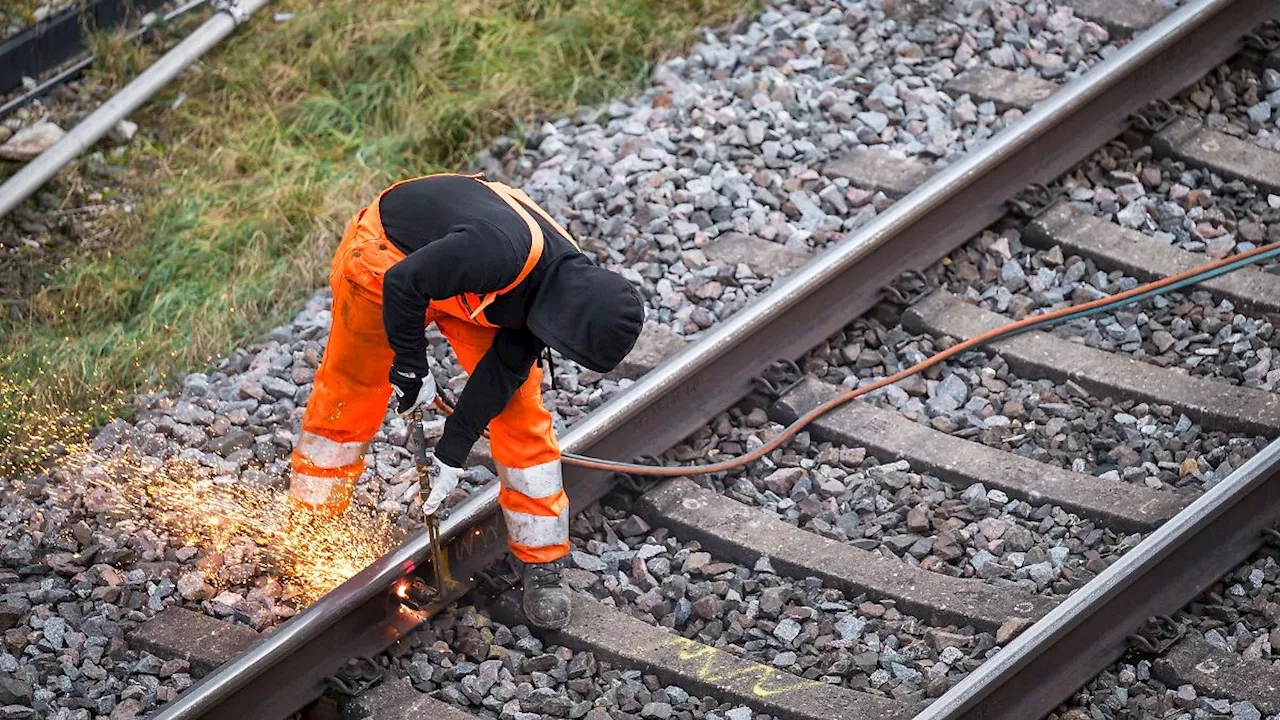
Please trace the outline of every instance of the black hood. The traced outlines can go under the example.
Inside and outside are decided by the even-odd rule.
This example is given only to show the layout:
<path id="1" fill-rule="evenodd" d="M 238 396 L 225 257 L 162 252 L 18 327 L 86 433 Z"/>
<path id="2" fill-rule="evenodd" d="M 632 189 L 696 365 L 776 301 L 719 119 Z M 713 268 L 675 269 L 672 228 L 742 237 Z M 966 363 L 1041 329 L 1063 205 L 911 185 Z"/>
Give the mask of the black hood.
<path id="1" fill-rule="evenodd" d="M 643 326 L 645 305 L 637 290 L 623 277 L 593 264 L 588 257 L 579 253 L 572 253 L 558 259 L 549 267 L 528 313 L 527 326 L 538 338 L 562 355 L 591 370 L 602 373 L 612 371 L 633 348 Z"/>

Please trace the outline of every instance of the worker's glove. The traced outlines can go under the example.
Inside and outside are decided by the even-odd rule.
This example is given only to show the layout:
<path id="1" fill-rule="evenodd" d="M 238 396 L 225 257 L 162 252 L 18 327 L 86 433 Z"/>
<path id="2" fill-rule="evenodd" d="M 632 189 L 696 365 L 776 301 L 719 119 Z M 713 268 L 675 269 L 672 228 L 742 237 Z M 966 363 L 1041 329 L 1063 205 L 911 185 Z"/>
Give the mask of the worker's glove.
<path id="1" fill-rule="evenodd" d="M 434 401 L 437 395 L 436 383 L 433 375 L 429 370 L 421 372 L 403 369 L 393 366 L 390 372 L 390 380 L 393 387 L 393 393 L 396 399 L 396 413 L 402 416 L 406 416 L 416 408 L 427 409 Z"/>
<path id="2" fill-rule="evenodd" d="M 431 478 L 431 489 L 423 505 L 424 516 L 431 516 L 438 512 L 444 501 L 457 486 L 464 470 L 447 465 L 433 457 L 429 473 Z"/>

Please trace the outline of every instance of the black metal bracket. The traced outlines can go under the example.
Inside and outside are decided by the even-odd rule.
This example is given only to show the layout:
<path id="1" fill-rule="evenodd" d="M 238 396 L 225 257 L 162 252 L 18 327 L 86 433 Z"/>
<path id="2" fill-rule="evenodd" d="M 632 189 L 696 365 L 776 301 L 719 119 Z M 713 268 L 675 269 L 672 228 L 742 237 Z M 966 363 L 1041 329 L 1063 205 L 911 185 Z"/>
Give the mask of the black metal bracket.
<path id="1" fill-rule="evenodd" d="M 1253 32 L 1245 36 L 1244 41 L 1247 48 L 1258 50 L 1264 53 L 1270 53 L 1280 48 L 1280 23 L 1273 21 L 1268 21 Z"/>
<path id="2" fill-rule="evenodd" d="M 1104 154 L 1114 160 L 1119 160 L 1127 157 L 1132 153 L 1132 148 L 1121 139 L 1113 139 L 1100 149 L 1100 153 Z"/>
<path id="3" fill-rule="evenodd" d="M 1031 220 L 1040 216 L 1057 201 L 1060 195 L 1060 190 L 1048 187 L 1042 184 L 1032 184 L 1018 192 L 1014 197 L 1007 201 L 1007 206 L 1010 213 L 1023 220 Z"/>
<path id="4" fill-rule="evenodd" d="M 628 511 L 633 510 L 641 497 L 664 482 L 666 478 L 652 475 L 647 475 L 640 473 L 619 473 L 612 474 L 610 480 L 614 485 L 609 503 L 618 508 Z M 654 455 L 637 457 L 636 462 L 644 465 L 663 466 L 662 460 Z"/>
<path id="5" fill-rule="evenodd" d="M 892 283 L 881 287 L 881 293 L 884 300 L 903 307 L 907 307 L 917 302 L 933 290 L 934 286 L 922 272 L 914 269 L 904 270 Z"/>
<path id="6" fill-rule="evenodd" d="M 233 20 L 237 27 L 244 23 L 248 18 L 248 14 L 243 7 L 240 0 L 213 0 L 212 6 L 215 11 L 219 11 L 226 12 Z"/>
<path id="7" fill-rule="evenodd" d="M 627 492 L 642 494 L 655 487 L 662 482 L 662 477 L 650 475 L 623 473 L 618 473 L 612 478 L 618 489 Z M 640 464 L 647 465 L 662 466 L 661 460 L 653 456 L 638 458 Z"/>
<path id="8" fill-rule="evenodd" d="M 396 586 L 395 595 L 397 600 L 402 604 L 415 611 L 422 611 L 438 597 L 439 593 L 438 589 L 429 585 L 420 577 L 416 575 L 409 575 L 401 583 Z"/>
<path id="9" fill-rule="evenodd" d="M 1274 527 L 1263 529 L 1263 539 L 1265 544 L 1274 547 L 1280 547 L 1280 530 Z"/>
<path id="10" fill-rule="evenodd" d="M 775 361 L 758 376 L 752 378 L 752 384 L 772 401 L 780 399 L 804 379 L 804 373 L 793 360 L 781 359 Z"/>
<path id="11" fill-rule="evenodd" d="M 1166 615 L 1158 615 L 1147 619 L 1135 633 L 1125 636 L 1131 648 L 1149 654 L 1158 655 L 1164 652 L 1171 646 L 1185 635 L 1186 629 L 1171 617 Z"/>
<path id="12" fill-rule="evenodd" d="M 385 670 L 372 658 L 365 655 L 350 659 L 337 674 L 326 677 L 325 682 L 327 687 L 337 693 L 350 697 L 354 697 L 359 695 L 376 685 L 384 678 Z"/>
<path id="13" fill-rule="evenodd" d="M 497 564 L 491 569 L 487 569 L 479 572 L 475 575 L 476 581 L 476 589 L 485 591 L 488 596 L 496 596 L 520 584 L 520 574 L 514 566 L 514 559 L 508 556 L 508 561 Z"/>
<path id="14" fill-rule="evenodd" d="M 1159 132 L 1176 120 L 1179 116 L 1178 109 L 1169 101 L 1165 99 L 1157 99 L 1130 116 L 1130 123 L 1140 131 L 1151 134 Z"/>

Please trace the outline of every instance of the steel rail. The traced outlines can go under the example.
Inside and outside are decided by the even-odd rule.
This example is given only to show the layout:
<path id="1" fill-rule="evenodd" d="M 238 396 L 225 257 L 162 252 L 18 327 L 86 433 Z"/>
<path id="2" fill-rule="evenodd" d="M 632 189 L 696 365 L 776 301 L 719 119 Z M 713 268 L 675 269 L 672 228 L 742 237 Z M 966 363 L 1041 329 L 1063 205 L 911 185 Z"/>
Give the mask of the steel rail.
<path id="1" fill-rule="evenodd" d="M 6 93 L 22 85 L 23 77 L 36 77 L 64 62 L 82 50 L 89 28 L 103 30 L 115 27 L 128 20 L 130 16 L 147 12 L 161 5 L 165 0 L 88 0 L 75 3 L 28 27 L 0 42 L 0 93 Z"/>
<path id="2" fill-rule="evenodd" d="M 64 166 L 94 144 L 115 126 L 171 81 L 181 72 L 232 33 L 238 26 L 271 0 L 232 0 L 215 4 L 218 10 L 198 28 L 82 121 L 51 147 L 32 160 L 0 186 L 0 219 L 6 215 L 42 186 Z"/>
<path id="3" fill-rule="evenodd" d="M 97 60 L 97 55 L 90 53 L 28 91 L 0 105 L 0 119 L 4 118 L 18 109 L 46 94 L 54 88 L 81 74 Z M 161 24 L 168 23 L 197 8 L 206 4 L 209 0 L 188 0 L 186 3 L 166 13 L 155 23 L 143 26 L 127 34 L 125 40 L 133 41 L 153 31 Z"/>
<path id="4" fill-rule="evenodd" d="M 750 392 L 753 378 L 778 359 L 795 359 L 880 301 L 880 289 L 904 270 L 926 267 L 1005 214 L 1005 203 L 1029 184 L 1054 179 L 1127 128 L 1130 115 L 1152 100 L 1172 95 L 1236 53 L 1246 32 L 1280 10 L 1269 0 L 1193 0 L 1087 73 L 1057 92 L 987 144 L 943 170 L 861 230 L 825 252 L 708 333 L 703 340 L 671 357 L 627 390 L 574 425 L 561 441 L 565 451 L 623 459 L 664 451 Z M 272 718 L 292 713 L 324 690 L 324 679 L 351 657 L 388 647 L 412 627 L 416 616 L 394 603 L 390 589 L 404 575 L 426 562 L 431 552 L 424 532 L 419 533 L 185 692 L 153 717 L 157 720 Z M 505 533 L 497 503 L 497 486 L 490 485 L 461 504 L 441 527 L 454 577 L 466 583 L 505 552 Z M 569 467 L 565 472 L 565 486 L 575 507 L 587 507 L 615 485 L 605 474 Z"/>
<path id="5" fill-rule="evenodd" d="M 1021 720 L 1046 716 L 1102 670 L 1120 658 L 1129 647 L 1127 639 L 1150 616 L 1175 614 L 1213 583 L 1264 545 L 1264 533 L 1280 519 L 1280 440 L 1276 440 L 1147 537 L 1140 544 L 1017 637 L 918 715 L 915 720 L 969 718 Z"/>

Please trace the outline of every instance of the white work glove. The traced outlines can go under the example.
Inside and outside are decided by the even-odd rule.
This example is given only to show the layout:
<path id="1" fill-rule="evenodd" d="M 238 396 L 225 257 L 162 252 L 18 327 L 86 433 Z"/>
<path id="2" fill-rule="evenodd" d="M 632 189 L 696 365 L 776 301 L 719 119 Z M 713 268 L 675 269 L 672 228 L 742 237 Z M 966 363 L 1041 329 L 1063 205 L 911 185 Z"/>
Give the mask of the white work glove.
<path id="1" fill-rule="evenodd" d="M 447 465 L 441 462 L 433 457 L 430 471 L 431 481 L 431 491 L 424 502 L 423 509 L 424 515 L 429 517 L 439 511 L 444 501 L 452 491 L 456 488 L 464 470 Z"/>
<path id="2" fill-rule="evenodd" d="M 437 388 L 434 376 L 430 371 L 419 373 L 414 371 L 404 370 L 393 367 L 390 373 L 390 380 L 393 387 L 393 393 L 396 400 L 396 411 L 399 416 L 406 417 L 416 408 L 427 410 L 435 400 L 437 395 Z"/>

